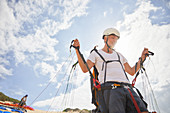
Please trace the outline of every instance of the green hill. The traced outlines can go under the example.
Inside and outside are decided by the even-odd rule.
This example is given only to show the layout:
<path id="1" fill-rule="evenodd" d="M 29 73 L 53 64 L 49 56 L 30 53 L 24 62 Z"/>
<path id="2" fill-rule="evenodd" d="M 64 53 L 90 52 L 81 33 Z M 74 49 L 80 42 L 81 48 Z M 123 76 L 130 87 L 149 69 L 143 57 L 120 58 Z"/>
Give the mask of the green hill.
<path id="1" fill-rule="evenodd" d="M 11 98 L 7 96 L 1 92 L 0 93 L 0 101 L 9 101 L 15 103 L 19 103 L 20 101 L 16 99 L 12 98 Z"/>
<path id="2" fill-rule="evenodd" d="M 65 108 L 67 109 L 63 110 L 63 112 L 73 112 L 86 113 L 91 113 L 91 111 L 86 109 L 81 110 L 77 108 L 73 109 L 69 108 Z"/>

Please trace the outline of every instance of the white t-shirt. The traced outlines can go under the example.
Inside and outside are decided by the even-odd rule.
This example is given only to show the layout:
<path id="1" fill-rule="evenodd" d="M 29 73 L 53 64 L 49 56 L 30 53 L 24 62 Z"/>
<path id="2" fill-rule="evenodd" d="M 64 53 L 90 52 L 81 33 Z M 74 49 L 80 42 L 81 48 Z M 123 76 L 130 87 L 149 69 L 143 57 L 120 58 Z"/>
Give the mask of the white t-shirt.
<path id="1" fill-rule="evenodd" d="M 107 63 L 106 77 L 106 82 L 109 81 L 113 81 L 122 82 L 129 83 L 129 81 L 128 81 L 124 72 L 120 63 L 120 62 L 110 62 L 112 63 Z M 102 68 L 103 62 L 104 62 L 98 54 L 94 51 L 89 55 L 88 60 L 89 60 L 94 63 L 95 63 L 95 65 L 99 73 L 98 78 L 100 83 L 104 83 L 104 77 L 105 69 L 105 65 L 106 63 L 104 63 L 103 71 Z M 117 54 L 114 50 L 112 54 L 107 53 L 100 49 L 100 50 L 97 51 L 102 55 L 105 60 L 105 61 L 112 60 L 117 60 L 119 59 Z M 126 59 L 122 54 L 118 53 L 120 57 L 120 61 L 121 61 L 122 65 L 128 61 Z"/>

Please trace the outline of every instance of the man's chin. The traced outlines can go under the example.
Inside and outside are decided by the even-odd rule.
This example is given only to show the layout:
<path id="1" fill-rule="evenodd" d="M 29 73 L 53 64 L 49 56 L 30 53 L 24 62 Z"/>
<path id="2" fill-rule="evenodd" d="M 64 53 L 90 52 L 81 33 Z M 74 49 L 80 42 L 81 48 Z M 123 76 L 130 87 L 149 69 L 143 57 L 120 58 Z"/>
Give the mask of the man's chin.
<path id="1" fill-rule="evenodd" d="M 115 47 L 113 46 L 109 46 L 113 49 Z"/>

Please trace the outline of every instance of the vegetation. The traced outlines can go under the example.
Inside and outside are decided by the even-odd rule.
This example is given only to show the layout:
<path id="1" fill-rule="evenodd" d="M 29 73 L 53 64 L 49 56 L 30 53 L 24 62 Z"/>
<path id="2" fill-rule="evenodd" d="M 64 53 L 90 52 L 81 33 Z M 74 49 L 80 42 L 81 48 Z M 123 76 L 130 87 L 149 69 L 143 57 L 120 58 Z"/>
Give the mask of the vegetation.
<path id="1" fill-rule="evenodd" d="M 65 108 L 67 109 L 63 110 L 63 112 L 67 112 L 73 110 L 70 108 Z"/>
<path id="2" fill-rule="evenodd" d="M 0 101 L 9 101 L 15 103 L 19 103 L 20 101 L 16 99 L 11 98 L 7 96 L 1 92 L 0 93 Z"/>
<path id="3" fill-rule="evenodd" d="M 69 108 L 65 108 L 67 109 L 63 110 L 63 112 L 73 112 L 86 113 L 91 113 L 89 110 L 85 109 L 81 110 L 77 108 L 73 109 Z"/>

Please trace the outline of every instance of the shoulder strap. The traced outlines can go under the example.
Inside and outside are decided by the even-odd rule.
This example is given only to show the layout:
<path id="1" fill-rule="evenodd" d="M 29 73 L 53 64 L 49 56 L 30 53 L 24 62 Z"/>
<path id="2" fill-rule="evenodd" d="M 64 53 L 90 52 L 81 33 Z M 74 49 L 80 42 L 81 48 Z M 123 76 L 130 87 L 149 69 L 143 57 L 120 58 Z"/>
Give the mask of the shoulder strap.
<path id="1" fill-rule="evenodd" d="M 104 62 L 103 61 L 102 67 L 102 71 L 104 67 L 104 63 L 108 62 L 104 59 L 104 58 L 98 51 L 96 48 L 96 45 L 93 50 L 91 52 L 94 50 L 100 57 Z"/>
<path id="2" fill-rule="evenodd" d="M 95 46 L 94 48 L 91 52 L 94 50 L 101 58 L 105 63 L 106 61 L 102 55 L 100 54 L 96 48 Z"/>
<path id="3" fill-rule="evenodd" d="M 120 63 L 125 75 L 128 81 L 129 81 L 129 79 L 126 73 L 122 63 L 120 59 L 120 54 L 119 56 L 118 52 L 114 51 L 116 52 Z"/>

